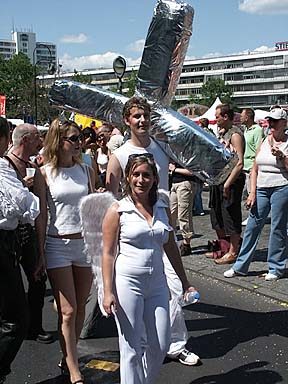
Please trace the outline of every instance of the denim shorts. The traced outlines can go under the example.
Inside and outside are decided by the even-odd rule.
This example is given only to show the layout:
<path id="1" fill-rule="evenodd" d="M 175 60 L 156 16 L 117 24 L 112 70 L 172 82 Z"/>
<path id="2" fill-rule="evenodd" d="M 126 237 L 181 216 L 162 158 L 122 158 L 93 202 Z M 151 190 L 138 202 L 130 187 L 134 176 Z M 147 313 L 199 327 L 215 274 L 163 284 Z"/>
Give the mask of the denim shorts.
<path id="1" fill-rule="evenodd" d="M 84 238 L 78 239 L 72 239 L 56 238 L 47 236 L 46 241 L 45 251 L 46 255 L 46 268 L 49 269 L 65 267 L 70 266 L 85 267 L 89 267 L 92 265 L 86 261 L 87 257 L 85 250 Z"/>

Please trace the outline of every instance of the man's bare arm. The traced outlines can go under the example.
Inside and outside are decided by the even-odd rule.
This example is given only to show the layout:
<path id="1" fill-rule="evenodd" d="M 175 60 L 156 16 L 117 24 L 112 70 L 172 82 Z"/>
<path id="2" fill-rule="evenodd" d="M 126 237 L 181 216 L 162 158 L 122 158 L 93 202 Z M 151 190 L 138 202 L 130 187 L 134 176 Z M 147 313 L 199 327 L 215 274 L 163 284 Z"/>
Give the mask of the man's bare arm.
<path id="1" fill-rule="evenodd" d="M 119 187 L 122 175 L 122 171 L 121 166 L 118 160 L 115 155 L 112 155 L 109 159 L 106 175 L 106 189 L 111 192 L 116 196 L 118 195 Z"/>

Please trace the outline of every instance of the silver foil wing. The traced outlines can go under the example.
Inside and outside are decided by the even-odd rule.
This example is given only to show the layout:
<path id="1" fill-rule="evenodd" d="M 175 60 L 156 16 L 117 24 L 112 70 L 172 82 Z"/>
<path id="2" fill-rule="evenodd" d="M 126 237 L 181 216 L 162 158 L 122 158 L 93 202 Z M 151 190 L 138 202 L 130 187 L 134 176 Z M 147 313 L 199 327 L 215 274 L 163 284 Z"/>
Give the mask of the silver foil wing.
<path id="1" fill-rule="evenodd" d="M 51 105 L 60 109 L 74 112 L 95 118 L 107 122 L 112 123 L 119 127 L 123 127 L 123 121 L 122 114 L 123 106 L 128 99 L 128 98 L 120 94 L 105 90 L 99 87 L 78 83 L 73 81 L 61 80 L 56 80 L 50 89 L 48 98 Z"/>
<path id="2" fill-rule="evenodd" d="M 170 108 L 154 105 L 151 116 L 152 125 L 150 135 L 155 138 L 165 152 L 174 160 L 189 170 L 197 174 L 198 177 L 210 184 L 219 184 L 225 181 L 238 161 L 238 157 L 225 148 L 218 140 L 215 136 L 205 131 L 190 119 L 178 113 Z"/>
<path id="3" fill-rule="evenodd" d="M 159 103 L 152 105 L 151 121 L 152 125 L 150 134 L 154 137 L 168 155 L 184 167 L 194 172 L 198 173 L 199 177 L 211 184 L 216 184 L 221 183 L 227 178 L 237 161 L 237 157 L 235 157 L 212 135 L 204 131 L 196 124 L 191 120 L 170 108 L 162 107 Z M 56 81 L 50 90 L 49 97 L 51 104 L 58 108 L 79 113 L 101 120 L 109 122 L 119 127 L 123 127 L 122 113 L 123 107 L 128 98 L 102 89 L 97 87 L 85 85 L 70 81 Z"/>
<path id="4" fill-rule="evenodd" d="M 178 84 L 192 31 L 192 27 L 194 12 L 193 8 L 188 4 L 177 1 L 165 0 L 159 0 L 156 5 L 154 10 L 154 14 L 148 31 L 138 75 L 138 82 L 136 88 L 136 94 L 144 96 L 153 102 L 158 101 L 166 106 L 170 105 Z"/>

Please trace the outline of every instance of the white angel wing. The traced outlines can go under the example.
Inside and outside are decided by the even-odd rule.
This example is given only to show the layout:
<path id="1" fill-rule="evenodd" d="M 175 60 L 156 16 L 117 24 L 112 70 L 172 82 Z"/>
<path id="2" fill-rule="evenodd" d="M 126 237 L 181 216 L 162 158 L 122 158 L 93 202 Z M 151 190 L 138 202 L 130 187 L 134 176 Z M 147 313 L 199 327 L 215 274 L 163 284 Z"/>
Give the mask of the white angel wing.
<path id="1" fill-rule="evenodd" d="M 115 201 L 113 194 L 109 192 L 102 193 L 96 193 L 90 194 L 81 199 L 80 206 L 80 215 L 82 224 L 82 228 L 87 256 L 87 260 L 92 263 L 92 269 L 94 276 L 94 280 L 98 293 L 98 300 L 99 306 L 103 315 L 107 316 L 102 304 L 103 302 L 103 291 L 102 268 L 102 264 L 101 260 L 102 256 L 102 225 L 103 219 L 108 209 Z"/>

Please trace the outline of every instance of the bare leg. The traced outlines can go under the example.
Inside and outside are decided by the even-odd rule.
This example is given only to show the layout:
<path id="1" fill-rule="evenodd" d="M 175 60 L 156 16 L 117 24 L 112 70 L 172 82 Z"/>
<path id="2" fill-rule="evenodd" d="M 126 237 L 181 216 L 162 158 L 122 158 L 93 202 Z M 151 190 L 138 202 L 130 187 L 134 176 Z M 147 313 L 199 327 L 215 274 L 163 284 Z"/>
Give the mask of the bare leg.
<path id="1" fill-rule="evenodd" d="M 224 239 L 226 236 L 225 230 L 221 228 L 222 229 L 217 229 L 216 232 L 218 239 Z"/>
<path id="2" fill-rule="evenodd" d="M 230 235 L 230 246 L 229 253 L 236 256 L 236 254 L 237 256 L 239 251 L 240 245 L 240 234 L 232 234 L 234 235 Z"/>
<path id="3" fill-rule="evenodd" d="M 82 302 L 86 302 L 89 292 L 91 284 L 91 268 L 85 268 L 73 267 L 69 267 L 57 268 L 48 270 L 48 275 L 52 286 L 55 299 L 57 304 L 58 314 L 58 327 L 60 344 L 70 373 L 70 380 L 73 382 L 81 378 L 81 374 L 79 370 L 77 352 L 77 342 L 79 335 L 79 330 L 76 332 L 77 317 L 78 307 L 77 298 L 81 298 L 80 311 L 85 313 Z M 79 290 L 83 292 L 88 291 L 84 301 L 82 293 L 77 292 L 80 279 L 83 285 Z"/>
<path id="4" fill-rule="evenodd" d="M 73 269 L 74 282 L 76 295 L 77 309 L 75 329 L 77 342 L 78 342 L 85 318 L 85 309 L 88 296 L 91 289 L 92 281 L 92 272 L 91 268 L 79 267 L 74 266 Z"/>

